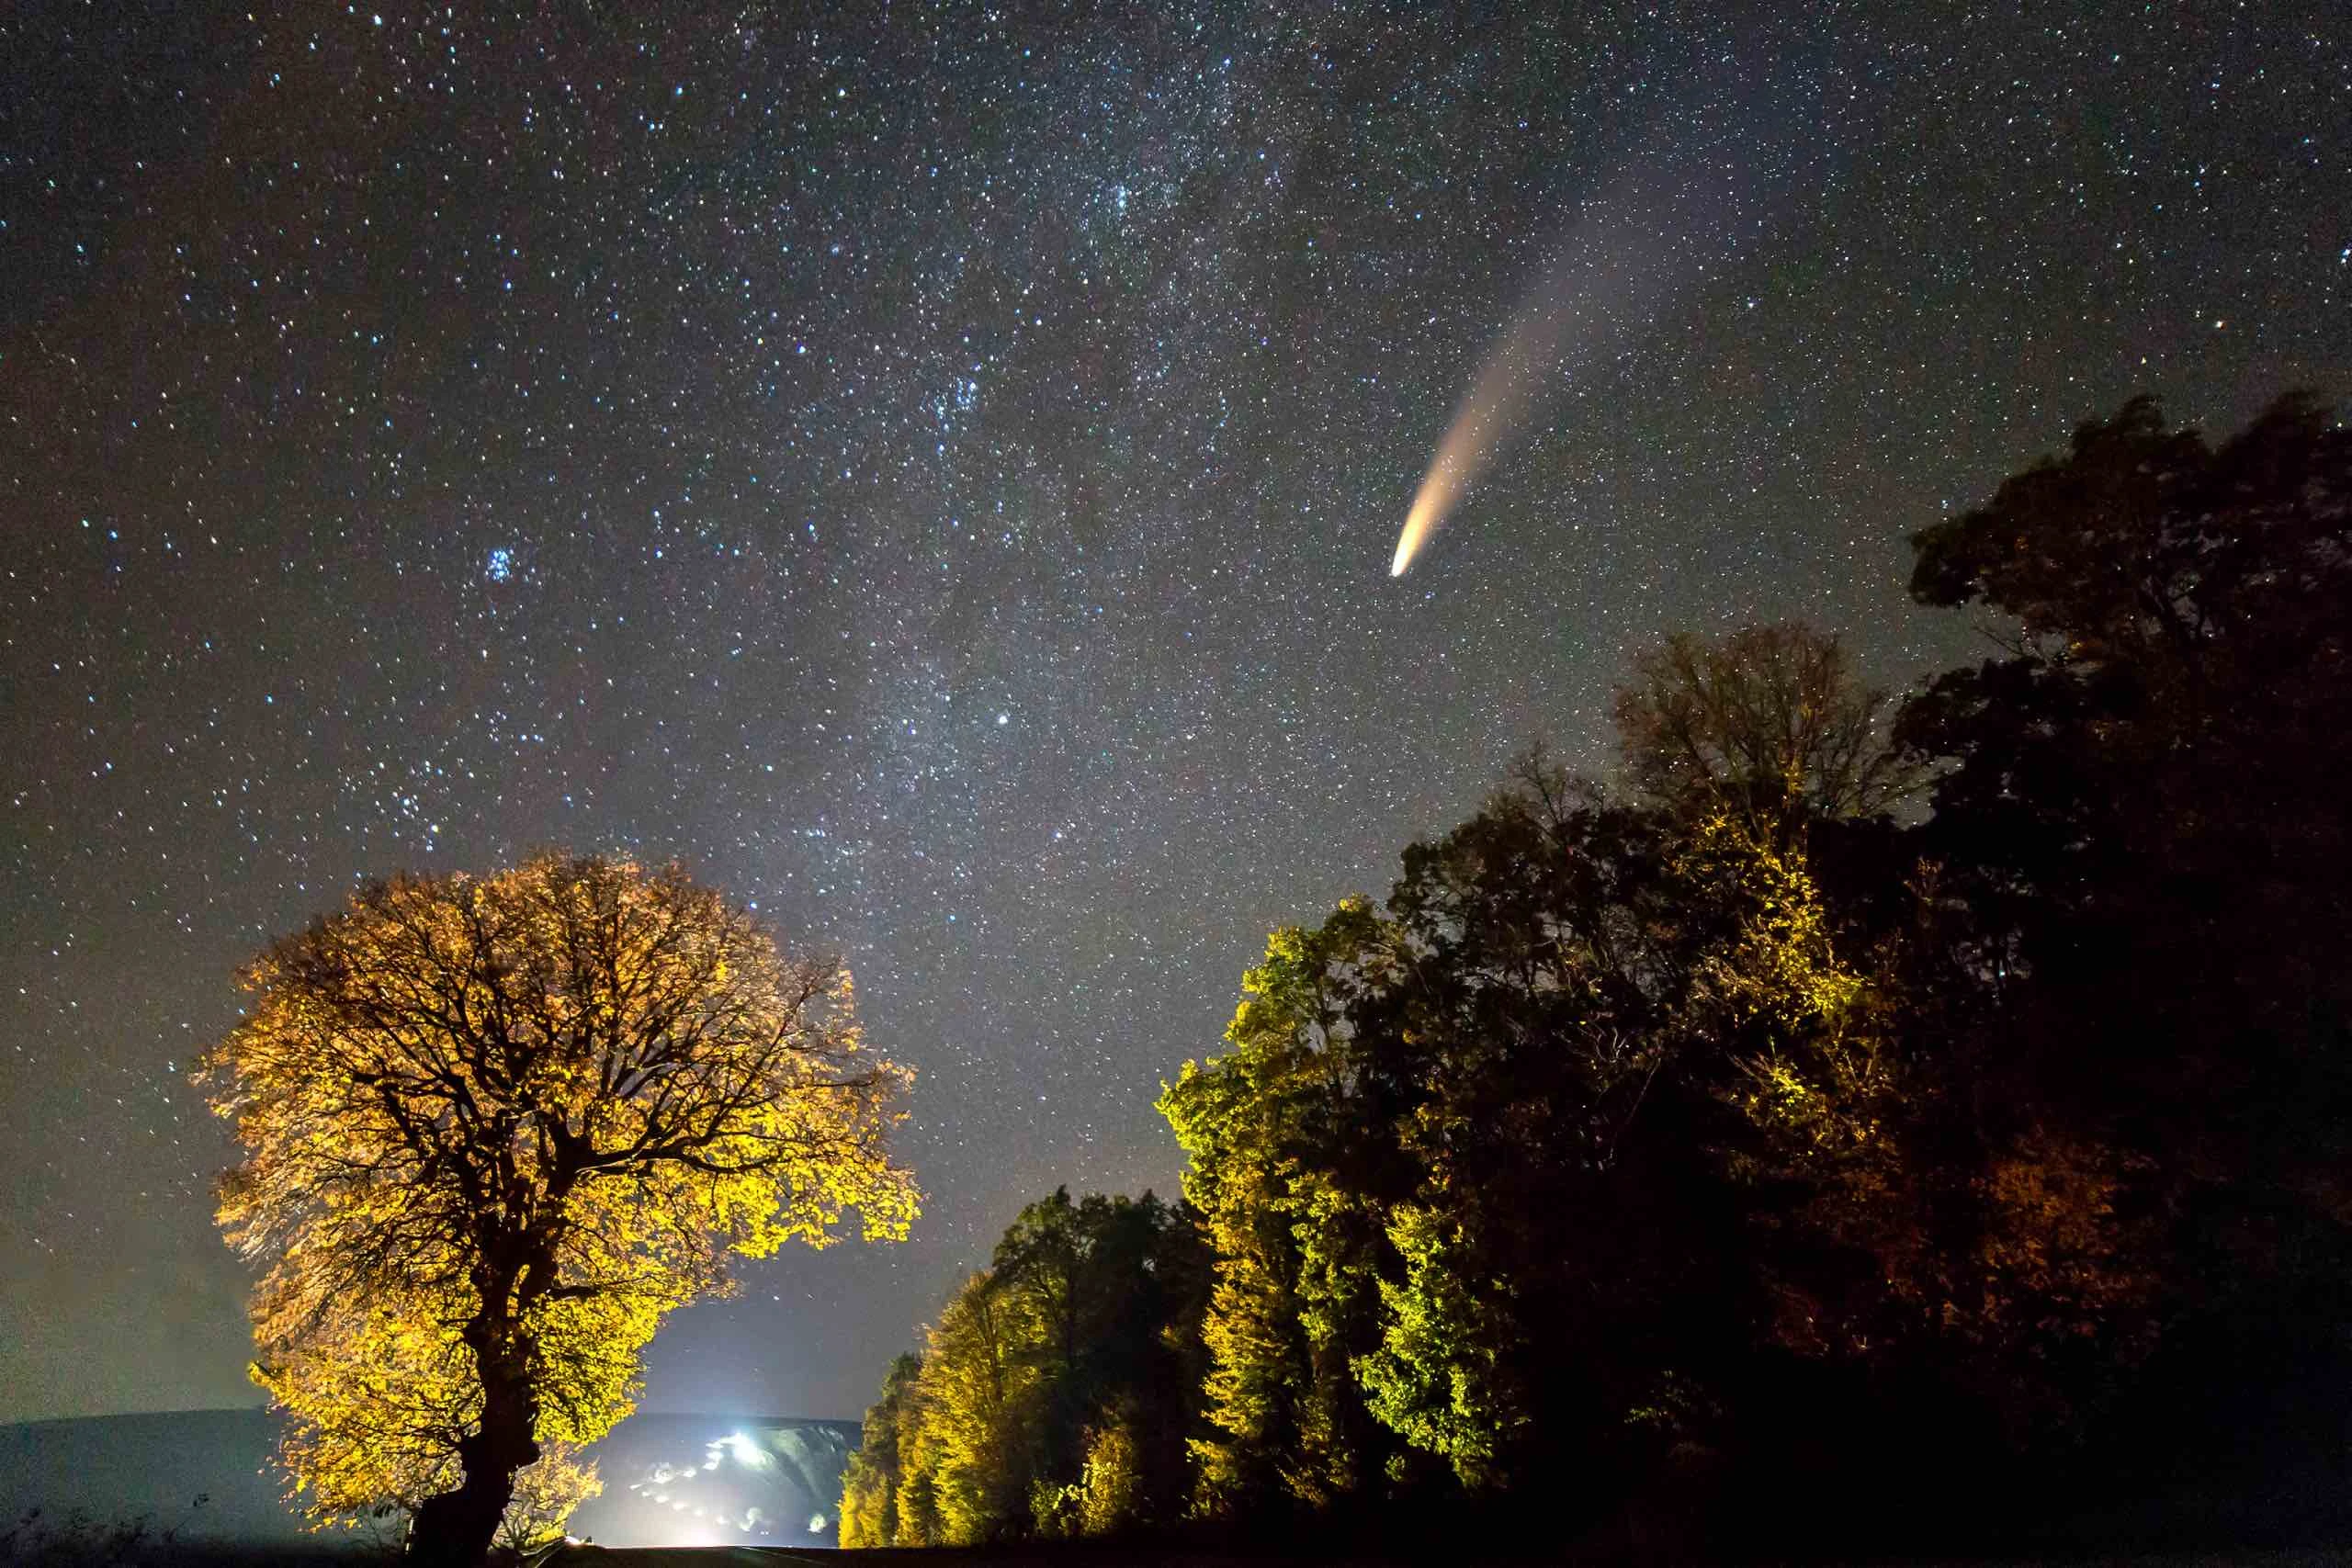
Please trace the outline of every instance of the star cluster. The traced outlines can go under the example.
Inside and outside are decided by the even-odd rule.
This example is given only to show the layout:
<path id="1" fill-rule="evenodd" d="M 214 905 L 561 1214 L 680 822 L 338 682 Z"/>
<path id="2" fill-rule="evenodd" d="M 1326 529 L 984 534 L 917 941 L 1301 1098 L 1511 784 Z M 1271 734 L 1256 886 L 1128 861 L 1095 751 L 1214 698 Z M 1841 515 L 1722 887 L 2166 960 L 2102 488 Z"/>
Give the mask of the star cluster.
<path id="1" fill-rule="evenodd" d="M 1397 847 L 1464 814 L 1529 740 L 1604 769 L 1606 694 L 1630 649 L 1670 631 L 1802 615 L 1849 635 L 1891 682 L 1969 655 L 1971 632 L 1905 611 L 1906 536 L 2137 389 L 2226 426 L 2288 385 L 2352 386 L 2352 55 L 2328 6 L 1818 6 L 1765 25 L 1700 7 L 1109 5 L 1047 20 L 987 6 L 477 7 L 35 4 L 0 21 L 0 1043 L 13 1089 L 0 1158 L 0 1418 L 246 1402 L 241 1271 L 209 1231 L 208 1185 L 230 1154 L 182 1074 L 234 1012 L 236 963 L 391 869 L 490 868 L 547 842 L 684 861 L 803 942 L 852 958 L 874 1042 L 921 1072 L 905 1146 L 931 1197 L 916 1242 L 756 1265 L 741 1299 L 683 1316 L 653 1348 L 650 1404 L 842 1416 L 1022 1201 L 1054 1188 L 1171 1190 L 1177 1160 L 1150 1105 L 1160 1079 L 1215 1044 L 1263 931 L 1386 883 Z M 1732 125 L 1770 160 L 1717 226 L 1732 236 L 1603 359 L 1551 378 L 1531 422 L 1410 577 L 1386 576 L 1401 513 L 1468 378 L 1583 202 L 1637 150 Z"/>

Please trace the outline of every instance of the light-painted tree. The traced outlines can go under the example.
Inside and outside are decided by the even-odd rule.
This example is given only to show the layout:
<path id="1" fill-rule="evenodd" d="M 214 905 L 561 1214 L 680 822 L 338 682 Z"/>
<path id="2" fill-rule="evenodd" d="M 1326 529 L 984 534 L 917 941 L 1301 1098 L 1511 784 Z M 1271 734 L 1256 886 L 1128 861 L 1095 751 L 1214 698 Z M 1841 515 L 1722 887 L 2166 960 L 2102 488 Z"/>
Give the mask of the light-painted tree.
<path id="1" fill-rule="evenodd" d="M 254 999 L 243 1021 L 203 1057 L 197 1078 L 243 1148 L 221 1186 L 219 1218 L 231 1247 L 266 1269 L 252 1301 L 256 1380 L 294 1419 L 281 1455 L 306 1511 L 320 1522 L 406 1507 L 413 1558 L 471 1563 L 487 1552 L 523 1472 L 554 1445 L 590 1442 L 632 1409 L 641 1351 L 668 1311 L 732 1290 L 728 1258 L 836 1240 L 851 1211 L 867 1239 L 902 1239 L 917 1210 L 916 1186 L 887 1149 L 908 1072 L 863 1050 L 849 972 L 829 957 L 786 957 L 754 917 L 675 870 L 551 853 L 494 876 L 401 877 L 363 889 L 346 909 L 270 948 L 242 976 Z"/>
<path id="2" fill-rule="evenodd" d="M 494 1539 L 496 1546 L 519 1555 L 539 1552 L 564 1540 L 566 1523 L 581 1505 L 602 1494 L 603 1486 L 593 1462 L 582 1461 L 573 1444 L 544 1443 L 539 1460 L 516 1473 L 514 1492 Z"/>
<path id="3" fill-rule="evenodd" d="M 864 1417 L 861 1444 L 846 1461 L 839 1516 L 839 1541 L 843 1549 L 887 1547 L 899 1543 L 899 1495 L 907 1468 L 906 1458 L 916 1434 L 919 1417 L 916 1401 L 923 1360 L 911 1352 L 896 1358 L 886 1378 L 881 1396 Z"/>
<path id="4" fill-rule="evenodd" d="M 1264 961 L 1244 976 L 1242 1000 L 1226 1034 L 1226 1055 L 1185 1065 L 1158 1103 L 1189 1159 L 1182 1179 L 1214 1262 L 1211 1290 L 1201 1334 L 1210 1359 L 1204 1391 L 1211 1435 L 1193 1440 L 1198 1514 L 1230 1517 L 1274 1506 L 1328 1506 L 1364 1480 L 1361 1405 L 1347 1362 L 1356 1325 L 1377 1308 L 1366 1207 L 1335 1183 L 1324 1162 L 1362 1113 L 1349 1104 L 1355 1067 L 1349 1009 L 1391 962 L 1389 928 L 1365 899 L 1346 899 L 1318 929 L 1286 928 L 1271 934 Z"/>
<path id="5" fill-rule="evenodd" d="M 926 1336 L 922 1382 L 924 1441 L 919 1443 L 919 1467 L 928 1483 L 938 1520 L 937 1535 L 928 1543 L 972 1547 L 996 1539 L 1026 1513 L 1029 1473 L 1027 1439 L 1040 1414 L 1045 1373 L 1038 1359 L 1024 1352 L 1046 1337 L 1027 1301 L 984 1270 L 971 1277 L 947 1305 Z"/>

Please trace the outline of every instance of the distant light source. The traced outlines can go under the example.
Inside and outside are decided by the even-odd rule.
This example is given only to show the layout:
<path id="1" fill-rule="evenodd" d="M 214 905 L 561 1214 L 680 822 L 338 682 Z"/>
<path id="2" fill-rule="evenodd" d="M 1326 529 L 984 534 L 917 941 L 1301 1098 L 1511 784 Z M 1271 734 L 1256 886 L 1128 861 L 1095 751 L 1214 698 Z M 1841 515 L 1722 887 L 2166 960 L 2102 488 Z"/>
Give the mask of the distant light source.
<path id="1" fill-rule="evenodd" d="M 761 1444 L 752 1438 L 741 1432 L 736 1432 L 724 1438 L 723 1443 L 737 1461 L 747 1468 L 763 1469 L 772 1461 L 772 1457 Z"/>

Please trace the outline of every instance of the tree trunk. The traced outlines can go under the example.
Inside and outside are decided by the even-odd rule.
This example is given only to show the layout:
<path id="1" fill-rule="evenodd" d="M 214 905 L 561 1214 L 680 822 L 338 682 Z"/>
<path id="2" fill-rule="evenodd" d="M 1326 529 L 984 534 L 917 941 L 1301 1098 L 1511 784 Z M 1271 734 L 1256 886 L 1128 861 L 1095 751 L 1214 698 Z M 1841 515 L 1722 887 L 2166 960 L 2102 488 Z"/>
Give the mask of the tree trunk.
<path id="1" fill-rule="evenodd" d="M 414 1517 L 405 1552 L 411 1562 L 435 1568 L 473 1568 L 485 1562 L 514 1491 L 515 1472 L 537 1461 L 540 1451 L 533 1435 L 534 1409 L 526 1379 L 519 1375 L 485 1377 L 485 1403 L 480 1428 L 458 1444 L 465 1478 L 458 1489 L 426 1499 Z"/>

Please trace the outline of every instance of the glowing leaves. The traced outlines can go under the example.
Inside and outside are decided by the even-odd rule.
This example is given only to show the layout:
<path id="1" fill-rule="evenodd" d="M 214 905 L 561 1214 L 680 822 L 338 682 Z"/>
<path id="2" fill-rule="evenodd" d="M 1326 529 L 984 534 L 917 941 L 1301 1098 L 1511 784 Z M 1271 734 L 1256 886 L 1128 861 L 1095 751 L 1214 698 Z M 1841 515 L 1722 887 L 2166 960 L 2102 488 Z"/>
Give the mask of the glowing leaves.
<path id="1" fill-rule="evenodd" d="M 1189 1344 L 1204 1264 L 1191 1218 L 1156 1200 L 1092 1195 L 1073 1202 L 1065 1189 L 1025 1208 L 999 1241 L 989 1267 L 966 1280 L 925 1337 L 923 1354 L 900 1358 L 865 1421 L 865 1445 L 845 1472 L 841 1516 L 844 1546 L 968 1545 L 1024 1535 L 1102 1535 L 1171 1518 L 1182 1506 L 1181 1434 L 1192 1423 L 1194 1360 Z"/>
<path id="2" fill-rule="evenodd" d="M 1731 1032 L 1759 1025 L 1777 1039 L 1816 1027 L 1839 1032 L 1863 991 L 1862 977 L 1840 964 L 1832 950 L 1826 910 L 1800 848 L 1786 845 L 1749 820 L 1718 810 L 1695 824 L 1674 866 L 1690 907 L 1729 928 L 1702 952 L 1695 965 L 1690 1005 L 1695 1015 L 1712 1028 Z"/>
<path id="3" fill-rule="evenodd" d="M 675 871 L 550 855 L 490 879 L 403 877 L 364 890 L 347 910 L 271 949 L 244 972 L 255 998 L 243 1023 L 205 1056 L 198 1076 L 245 1153 L 221 1187 L 219 1220 L 232 1247 L 270 1265 L 252 1303 L 265 1388 L 298 1419 L 283 1457 L 321 1518 L 464 1494 L 469 1531 L 495 1522 L 516 1472 L 532 1467 L 534 1507 L 579 1495 L 581 1481 L 540 1445 L 593 1441 L 632 1407 L 639 1354 L 668 1311 L 729 1289 L 726 1254 L 764 1256 L 791 1239 L 823 1246 L 853 1208 L 867 1238 L 903 1238 L 916 1212 L 916 1189 L 886 1147 L 908 1074 L 862 1054 L 848 973 L 825 959 L 786 959 L 752 919 Z"/>
<path id="4" fill-rule="evenodd" d="M 1371 1414 L 1414 1446 L 1444 1459 L 1466 1487 L 1490 1483 L 1499 1458 L 1516 1442 L 1532 1419 L 1515 1373 L 1521 1337 L 1510 1310 L 1510 1285 L 1485 1267 L 1487 1251 L 1464 1233 L 1460 1218 L 1416 1205 L 1397 1205 L 1387 1235 L 1406 1269 L 1403 1280 L 1378 1282 L 1384 1308 L 1380 1348 L 1354 1362 Z"/>
<path id="5" fill-rule="evenodd" d="M 455 1438 L 479 1413 L 480 1392 L 468 1374 L 466 1351 L 422 1297 L 362 1306 L 347 1301 L 326 1303 L 309 1343 L 285 1344 L 253 1370 L 254 1381 L 295 1419 L 279 1455 L 297 1488 L 296 1500 L 315 1524 L 358 1520 L 384 1505 L 409 1507 L 458 1480 Z M 256 1337 L 263 1339 L 264 1313 L 277 1304 L 272 1279 L 255 1297 Z"/>
<path id="6" fill-rule="evenodd" d="M 1182 1180 L 1213 1255 L 1213 1285 L 1201 1335 L 1211 1358 L 1204 1385 L 1213 1436 L 1193 1440 L 1199 1512 L 1215 1517 L 1245 1512 L 1274 1495 L 1319 1506 L 1357 1483 L 1358 1457 L 1347 1412 L 1353 1404 L 1341 1326 L 1371 1302 L 1371 1262 L 1361 1229 L 1343 1223 L 1360 1206 L 1336 1185 L 1327 1164 L 1355 1065 L 1347 1010 L 1387 967 L 1393 931 L 1364 899 L 1348 899 L 1318 929 L 1285 928 L 1270 936 L 1264 962 L 1243 976 L 1243 998 L 1227 1032 L 1227 1054 L 1204 1064 L 1187 1063 L 1158 1103 L 1189 1158 Z"/>
<path id="7" fill-rule="evenodd" d="M 514 1494 L 501 1524 L 496 1543 L 519 1555 L 543 1551 L 564 1539 L 566 1522 L 581 1505 L 602 1494 L 603 1485 L 593 1464 L 582 1462 L 569 1444 L 548 1444 L 538 1461 L 516 1473 Z"/>

